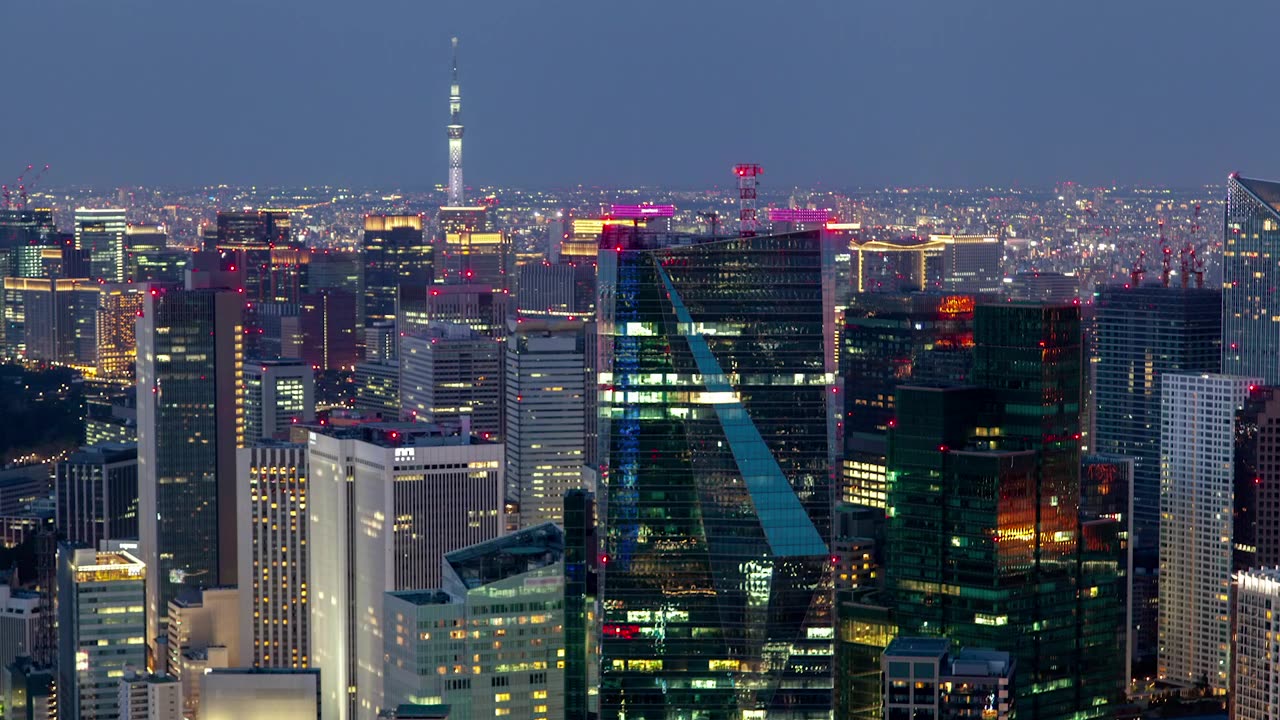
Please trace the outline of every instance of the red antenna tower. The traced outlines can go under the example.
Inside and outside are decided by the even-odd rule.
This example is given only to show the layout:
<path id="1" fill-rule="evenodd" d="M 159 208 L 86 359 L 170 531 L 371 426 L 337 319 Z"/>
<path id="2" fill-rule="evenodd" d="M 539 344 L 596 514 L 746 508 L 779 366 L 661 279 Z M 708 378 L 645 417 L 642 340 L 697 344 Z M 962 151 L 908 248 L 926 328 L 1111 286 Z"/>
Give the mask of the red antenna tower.
<path id="1" fill-rule="evenodd" d="M 763 172 L 761 166 L 757 164 L 736 164 L 733 169 L 739 181 L 740 211 L 740 237 L 752 237 L 757 234 L 759 227 L 756 205 L 757 200 L 758 176 Z"/>

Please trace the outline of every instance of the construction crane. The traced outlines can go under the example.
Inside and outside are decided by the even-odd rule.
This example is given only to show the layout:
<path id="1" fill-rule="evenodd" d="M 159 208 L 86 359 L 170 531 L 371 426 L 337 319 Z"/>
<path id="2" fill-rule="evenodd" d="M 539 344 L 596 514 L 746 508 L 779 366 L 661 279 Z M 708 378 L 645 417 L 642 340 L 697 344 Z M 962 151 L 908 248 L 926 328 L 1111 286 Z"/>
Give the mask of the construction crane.
<path id="1" fill-rule="evenodd" d="M 1140 287 L 1143 278 L 1145 274 L 1144 260 L 1146 255 L 1145 250 L 1140 250 L 1139 256 L 1134 263 L 1130 272 L 1131 286 L 1135 288 Z"/>
<path id="2" fill-rule="evenodd" d="M 1164 287 L 1168 287 L 1170 283 L 1171 271 L 1171 249 L 1167 241 L 1165 233 L 1165 222 L 1163 218 L 1158 221 L 1158 241 L 1161 252 L 1162 258 L 1161 282 Z"/>
<path id="3" fill-rule="evenodd" d="M 30 181 L 24 185 L 19 185 L 19 192 L 21 203 L 21 209 L 24 210 L 28 209 L 28 192 L 34 189 L 36 185 L 46 171 L 50 168 L 50 164 L 45 164 Z M 28 165 L 28 172 L 32 166 Z"/>

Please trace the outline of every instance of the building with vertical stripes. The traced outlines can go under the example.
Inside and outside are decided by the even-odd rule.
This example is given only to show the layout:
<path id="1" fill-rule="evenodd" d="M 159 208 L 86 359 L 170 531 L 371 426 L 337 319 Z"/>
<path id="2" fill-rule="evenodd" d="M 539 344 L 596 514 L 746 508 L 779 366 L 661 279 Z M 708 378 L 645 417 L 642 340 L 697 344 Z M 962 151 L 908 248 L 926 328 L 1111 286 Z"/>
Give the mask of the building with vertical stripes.
<path id="1" fill-rule="evenodd" d="M 1158 675 L 1161 680 L 1190 687 L 1203 684 L 1223 694 L 1229 690 L 1231 633 L 1229 599 L 1232 567 L 1235 503 L 1234 478 L 1237 415 L 1258 379 L 1214 374 L 1164 374 L 1161 399 L 1161 514 L 1159 566 Z"/>
<path id="2" fill-rule="evenodd" d="M 322 700 L 325 720 L 374 720 L 382 696 L 383 638 L 387 623 L 382 611 L 385 592 L 441 587 L 441 561 L 446 553 L 496 538 L 504 527 L 503 445 L 481 441 L 470 435 L 448 434 L 436 425 L 406 423 L 375 423 L 311 433 L 308 442 L 309 501 L 308 510 L 312 538 L 324 538 L 311 546 L 308 596 L 312 614 L 312 666 L 321 668 Z"/>
<path id="3" fill-rule="evenodd" d="M 563 523 L 565 493 L 582 487 L 586 438 L 585 412 L 586 380 L 585 333 L 594 327 L 579 321 L 526 319 L 517 325 L 508 340 L 506 356 L 506 468 L 509 498 L 517 504 L 521 528 L 545 522 Z"/>
<path id="4" fill-rule="evenodd" d="M 237 507 L 240 591 L 241 657 L 237 664 L 256 667 L 310 668 L 310 616 L 308 598 L 309 543 L 307 445 L 272 441 L 262 441 L 237 451 Z"/>

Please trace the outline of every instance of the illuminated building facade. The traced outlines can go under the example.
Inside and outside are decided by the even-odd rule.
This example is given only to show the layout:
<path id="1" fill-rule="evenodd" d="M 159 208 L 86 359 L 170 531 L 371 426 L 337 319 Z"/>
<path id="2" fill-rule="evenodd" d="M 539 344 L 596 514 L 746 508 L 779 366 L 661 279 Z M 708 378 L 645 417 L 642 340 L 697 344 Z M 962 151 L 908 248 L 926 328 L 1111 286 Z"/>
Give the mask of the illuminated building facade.
<path id="1" fill-rule="evenodd" d="M 96 318 L 100 287 L 98 283 L 80 279 L 11 278 L 3 279 L 6 298 L 6 337 L 10 353 L 30 359 L 92 368 L 96 362 Z"/>
<path id="2" fill-rule="evenodd" d="M 1275 612 L 1275 608 L 1280 607 L 1280 567 L 1263 567 L 1241 572 L 1235 580 L 1233 667 L 1231 696 L 1232 704 L 1232 717 L 1238 720 L 1270 720 L 1280 712 L 1280 651 L 1274 639 L 1280 634 L 1280 617 Z"/>
<path id="3" fill-rule="evenodd" d="M 935 291 L 943 288 L 943 254 L 948 245 L 942 240 L 911 237 L 892 241 L 884 240 L 855 241 L 850 242 L 851 284 L 854 292 L 872 292 Z"/>
<path id="4" fill-rule="evenodd" d="M 310 666 L 310 611 L 308 591 L 310 556 L 309 492 L 306 445 L 265 440 L 237 451 L 238 484 L 237 501 L 239 577 L 244 578 L 239 588 L 239 616 L 242 657 L 235 661 L 238 665 L 260 667 L 305 668 Z"/>
<path id="5" fill-rule="evenodd" d="M 942 274 L 943 290 L 953 293 L 997 294 L 1003 291 L 1003 265 L 1004 245 L 1001 237 L 984 235 L 930 235 L 930 241 L 940 241 L 944 243 L 942 258 Z"/>
<path id="6" fill-rule="evenodd" d="M 423 234 L 423 224 L 421 215 L 370 215 L 365 217 L 362 250 L 364 261 L 364 322 L 396 320 L 398 289 L 402 286 L 421 286 L 431 284 L 433 277 L 433 253 Z"/>
<path id="7" fill-rule="evenodd" d="M 508 274 L 513 268 L 511 238 L 508 233 L 496 230 L 491 231 L 463 229 L 456 232 L 445 230 L 439 245 L 439 278 L 445 284 L 481 284 L 497 289 L 509 289 Z M 450 209 L 444 208 L 442 213 Z"/>
<path id="8" fill-rule="evenodd" d="M 124 551 L 102 552 L 69 544 L 59 546 L 58 595 L 58 678 L 59 711 L 67 716 L 87 720 L 117 718 L 120 714 L 118 685 L 126 667 L 142 668 L 146 662 L 144 595 L 146 568 L 140 560 Z"/>
<path id="9" fill-rule="evenodd" d="M 409 333 L 426 329 L 433 324 L 449 324 L 465 326 L 486 337 L 503 338 L 507 335 L 507 313 L 509 305 L 509 295 L 500 288 L 496 289 L 482 284 L 438 285 L 400 289 L 398 324 L 400 332 Z"/>
<path id="10" fill-rule="evenodd" d="M 889 720 L 911 720 L 915 718 L 981 718 L 985 720 L 1008 720 L 1015 717 L 1013 691 L 1016 663 L 1009 653 L 986 649 L 968 648 L 954 651 L 947 639 L 898 637 L 886 648 L 882 660 L 884 680 L 884 719 Z"/>
<path id="11" fill-rule="evenodd" d="M 170 290 L 153 288 L 144 299 L 143 315 L 138 321 L 137 406 L 141 551 L 148 568 L 148 638 L 155 638 L 169 603 L 183 586 L 208 587 L 236 583 L 235 450 L 244 445 L 243 330 L 242 319 L 243 295 L 233 291 L 212 289 Z"/>
<path id="12" fill-rule="evenodd" d="M 74 215 L 76 249 L 89 253 L 89 278 L 94 281 L 116 283 L 125 281 L 125 263 L 124 240 L 127 226 L 125 209 L 102 209 L 76 208 Z"/>
<path id="13" fill-rule="evenodd" d="M 603 477 L 608 496 L 604 521 L 600 717 L 639 720 L 698 716 L 713 720 L 748 717 L 827 718 L 832 710 L 832 568 L 829 555 L 832 480 L 828 441 L 827 405 L 833 380 L 824 370 L 827 352 L 823 307 L 823 252 L 817 231 L 662 247 L 639 235 L 600 250 L 601 436 Z"/>
<path id="14" fill-rule="evenodd" d="M 585 352 L 586 334 L 593 326 L 571 321 L 525 320 L 512 325 L 516 328 L 506 343 L 506 452 L 508 496 L 519 507 L 519 526 L 527 527 L 545 522 L 563 523 L 564 502 L 568 491 L 582 488 L 586 446 L 587 370 Z"/>
<path id="15" fill-rule="evenodd" d="M 1134 458 L 1137 546 L 1143 555 L 1154 555 L 1159 543 L 1161 381 L 1165 373 L 1218 373 L 1222 355 L 1221 293 L 1215 290 L 1150 285 L 1142 287 L 1109 286 L 1102 288 L 1096 300 L 1095 424 L 1092 448 L 1100 454 Z"/>
<path id="16" fill-rule="evenodd" d="M 1112 586 L 1092 586 L 1088 592 L 1076 592 L 1083 582 L 1117 581 L 1081 570 L 1086 557 L 1079 539 L 1080 467 L 1081 336 L 1079 307 L 1012 304 L 978 305 L 974 317 L 974 364 L 970 387 L 902 387 L 898 390 L 896 422 L 889 431 L 886 578 L 901 635 L 939 635 L 965 646 L 992 647 L 1010 653 L 1018 663 L 1018 710 L 1038 718 L 1103 717 L 1124 688 L 1118 645 L 1100 653 L 1094 643 L 1116 643 L 1120 606 Z"/>
<path id="17" fill-rule="evenodd" d="M 565 718 L 565 691 L 564 532 L 549 522 L 444 555 L 441 589 L 388 592 L 385 597 L 385 690 L 381 706 L 394 707 L 403 704 L 447 704 L 454 717 L 473 718 L 505 717 L 541 720 Z"/>
<path id="18" fill-rule="evenodd" d="M 1280 321 L 1273 312 L 1276 288 L 1280 284 L 1279 257 L 1274 249 L 1280 240 L 1280 183 L 1241 177 L 1235 173 L 1228 178 L 1223 243 L 1222 327 L 1223 339 L 1222 372 L 1231 375 L 1261 378 L 1267 384 L 1280 384 Z"/>
<path id="19" fill-rule="evenodd" d="M 479 441 L 470 436 L 448 435 L 428 424 L 374 423 L 310 434 L 308 461 L 310 494 L 308 500 L 312 536 L 325 538 L 311 547 L 308 598 L 312 613 L 312 667 L 320 667 L 325 720 L 375 720 L 383 697 L 383 639 L 395 625 L 384 613 L 385 592 L 442 587 L 441 561 L 447 553 L 498 537 L 503 529 L 504 488 L 501 445 Z"/>
<path id="20" fill-rule="evenodd" d="M 136 335 L 136 322 L 142 311 L 145 288 L 139 285 L 101 285 L 97 297 L 96 330 L 96 367 L 98 379 L 126 383 L 131 383 L 136 377 L 135 369 L 137 352 Z"/>
<path id="21" fill-rule="evenodd" d="M 1165 373 L 1162 379 L 1161 406 L 1161 495 L 1158 674 L 1161 680 L 1190 687 L 1203 683 L 1219 693 L 1230 689 L 1230 627 L 1229 598 L 1234 547 L 1233 542 L 1236 504 L 1234 460 L 1238 414 L 1258 380 L 1225 375 Z"/>
<path id="22" fill-rule="evenodd" d="M 144 258 L 155 257 L 155 253 L 163 253 L 169 250 L 167 242 L 167 233 L 163 225 L 131 224 L 126 225 L 124 237 L 124 282 L 143 282 L 147 280 L 139 278 L 140 265 Z"/>
<path id="23" fill-rule="evenodd" d="M 287 434 L 291 425 L 300 422 L 309 422 L 314 419 L 314 374 L 312 368 L 301 360 L 273 358 L 261 360 L 254 359 L 245 363 L 243 373 L 245 388 L 244 436 L 246 442 L 251 444 L 263 439 L 278 438 L 283 434 Z"/>

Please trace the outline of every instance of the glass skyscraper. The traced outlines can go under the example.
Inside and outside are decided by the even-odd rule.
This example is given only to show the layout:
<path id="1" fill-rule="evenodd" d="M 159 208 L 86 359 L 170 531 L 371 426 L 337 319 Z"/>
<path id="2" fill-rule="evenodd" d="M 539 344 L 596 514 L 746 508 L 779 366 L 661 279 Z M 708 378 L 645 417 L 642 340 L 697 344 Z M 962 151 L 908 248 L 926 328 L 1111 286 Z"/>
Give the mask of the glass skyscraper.
<path id="1" fill-rule="evenodd" d="M 432 283 L 432 248 L 424 238 L 422 217 L 418 215 L 371 215 L 366 217 L 362 245 L 364 261 L 364 317 L 366 322 L 396 320 L 398 291 L 399 286 L 420 286 Z"/>
<path id="2" fill-rule="evenodd" d="M 1280 384 L 1280 316 L 1274 311 L 1280 304 L 1280 245 L 1280 183 L 1246 178 L 1234 174 L 1228 178 L 1223 245 L 1223 292 L 1222 297 L 1223 351 L 1222 372 L 1229 375 L 1261 378 L 1265 384 Z"/>
<path id="3" fill-rule="evenodd" d="M 1083 554 L 1080 539 L 1080 460 L 1081 336 L 1079 307 L 1018 304 L 980 305 L 975 312 L 974 388 L 903 387 L 898 390 L 897 417 L 889 433 L 886 577 L 901 635 L 944 635 L 960 645 L 994 647 L 1017 657 L 1019 710 L 1039 719 L 1102 717 L 1123 688 L 1117 627 L 1121 607 L 1112 586 L 1119 572 L 1099 573 L 1098 558 Z"/>
<path id="4" fill-rule="evenodd" d="M 139 512 L 139 529 L 143 559 L 147 563 L 148 641 L 158 637 L 160 620 L 182 586 L 206 587 L 236 583 L 235 503 L 236 449 L 244 445 L 242 295 L 232 290 L 165 290 L 153 288 L 147 295 L 137 329 Z"/>
<path id="5" fill-rule="evenodd" d="M 1160 443 L 1160 397 L 1162 376 L 1166 373 L 1217 373 L 1220 365 L 1222 340 L 1221 293 L 1216 290 L 1155 285 L 1142 287 L 1109 286 L 1102 289 L 1096 298 L 1097 360 L 1095 368 L 1095 435 L 1092 449 L 1099 454 L 1134 458 L 1134 506 L 1138 548 L 1144 551 L 1157 549 L 1159 541 Z"/>
<path id="6" fill-rule="evenodd" d="M 832 566 L 829 552 L 832 488 L 826 412 L 834 384 L 824 371 L 823 256 L 818 231 L 726 240 L 659 248 L 643 237 L 614 236 L 600 250 L 601 406 L 605 524 L 603 543 L 601 714 L 604 718 L 653 719 L 829 718 L 832 705 Z"/>

